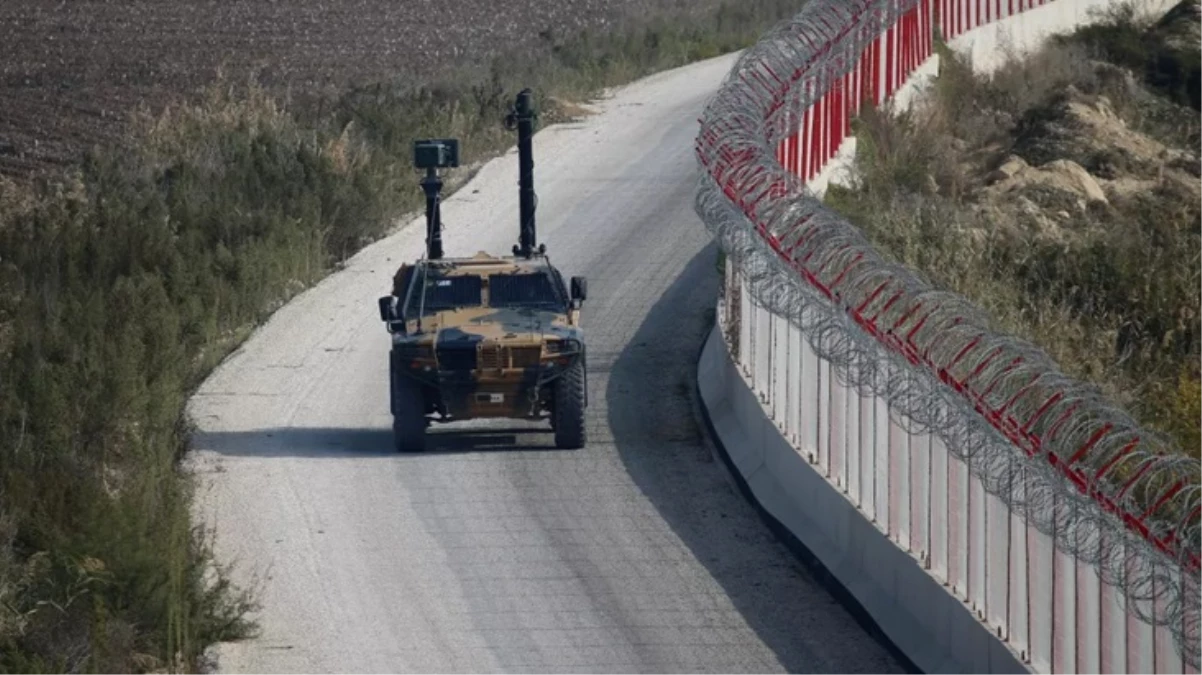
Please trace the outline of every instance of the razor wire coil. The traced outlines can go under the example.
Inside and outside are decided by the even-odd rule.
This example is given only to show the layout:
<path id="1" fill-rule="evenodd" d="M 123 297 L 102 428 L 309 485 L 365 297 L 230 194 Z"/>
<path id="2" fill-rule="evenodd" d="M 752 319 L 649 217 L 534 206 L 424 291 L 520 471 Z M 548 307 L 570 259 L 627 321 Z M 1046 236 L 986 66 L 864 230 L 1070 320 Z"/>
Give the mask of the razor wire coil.
<path id="1" fill-rule="evenodd" d="M 1145 622 L 1168 628 L 1185 663 L 1199 668 L 1199 548 L 1202 543 L 1200 462 L 1177 451 L 1166 438 L 1141 427 L 1093 387 L 1064 375 L 1050 357 L 1033 345 L 990 329 L 988 318 L 962 296 L 936 289 L 908 268 L 884 260 L 857 228 L 822 204 L 802 179 L 779 164 L 775 148 L 801 129 L 802 114 L 843 81 L 875 38 L 918 5 L 920 0 L 811 0 L 798 15 L 770 32 L 741 56 L 703 113 L 695 150 L 701 171 L 695 209 L 727 255 L 758 305 L 798 326 L 812 348 L 849 387 L 888 400 L 894 420 L 912 434 L 934 434 L 1010 510 L 1053 538 L 1057 547 L 1096 568 L 1101 580 L 1119 589 L 1129 612 Z"/>

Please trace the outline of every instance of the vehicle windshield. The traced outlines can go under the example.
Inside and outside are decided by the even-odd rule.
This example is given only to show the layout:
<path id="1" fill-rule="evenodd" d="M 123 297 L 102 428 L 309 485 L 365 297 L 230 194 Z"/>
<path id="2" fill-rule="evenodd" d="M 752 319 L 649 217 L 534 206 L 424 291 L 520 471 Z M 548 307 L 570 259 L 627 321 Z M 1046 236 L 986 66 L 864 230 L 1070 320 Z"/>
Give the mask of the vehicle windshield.
<path id="1" fill-rule="evenodd" d="M 444 276 L 435 270 L 430 270 L 427 278 L 423 280 L 421 271 L 416 272 L 412 278 L 413 287 L 406 309 L 406 317 L 417 318 L 420 312 L 422 316 L 454 309 L 483 306 L 483 279 L 478 276 Z M 488 276 L 489 300 L 488 305 L 492 307 L 527 308 L 563 311 L 565 301 L 550 275 L 543 273 L 520 273 L 516 274 L 494 274 Z"/>
<path id="2" fill-rule="evenodd" d="M 482 303 L 482 279 L 476 276 L 463 276 L 445 277 L 435 271 L 430 271 L 424 281 L 420 271 L 413 276 L 414 289 L 410 295 L 406 312 L 406 316 L 417 317 L 419 312 L 424 316 L 452 309 L 468 307 L 479 307 Z M 423 304 L 422 297 L 423 287 L 425 299 Z"/>
<path id="3" fill-rule="evenodd" d="M 542 273 L 525 273 L 523 274 L 495 274 L 489 276 L 489 306 L 494 307 L 530 307 L 544 309 L 562 310 L 563 301 L 549 275 Z"/>

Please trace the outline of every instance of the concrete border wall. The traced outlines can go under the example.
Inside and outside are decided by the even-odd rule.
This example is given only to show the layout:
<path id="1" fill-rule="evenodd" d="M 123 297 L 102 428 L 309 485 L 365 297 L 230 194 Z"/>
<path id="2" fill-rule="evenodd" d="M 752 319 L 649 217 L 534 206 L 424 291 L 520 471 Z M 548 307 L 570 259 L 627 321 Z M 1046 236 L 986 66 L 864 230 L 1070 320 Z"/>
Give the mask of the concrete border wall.
<path id="1" fill-rule="evenodd" d="M 1052 539 L 1009 511 L 937 437 L 908 432 L 909 425 L 883 398 L 863 396 L 836 376 L 830 365 L 814 354 L 805 335 L 785 319 L 757 305 L 734 267 L 729 267 L 726 297 L 699 365 L 698 386 L 714 432 L 758 503 L 796 536 L 869 613 L 885 633 L 922 670 L 936 672 L 1197 672 L 1183 662 L 1169 630 L 1144 623 L 1125 611 L 1121 592 L 1101 580 L 1096 569 L 1057 548 Z M 955 51 L 972 54 L 975 69 L 988 72 L 1002 63 L 1008 51 L 1026 52 L 1052 34 L 1089 21 L 1092 10 L 1114 3 L 1107 0 L 925 0 L 914 15 L 885 30 L 862 57 L 874 62 L 849 72 L 838 91 L 866 91 L 862 79 L 871 73 L 877 98 L 905 107 L 939 68 L 925 32 L 940 18 L 953 24 L 944 31 Z M 849 105 L 840 96 L 823 98 L 801 113 L 800 133 L 780 144 L 777 160 L 819 195 L 854 156 L 854 143 L 845 124 Z M 1160 13 L 1173 5 L 1170 0 L 1148 0 L 1147 11 Z"/>
<path id="2" fill-rule="evenodd" d="M 808 550 L 872 618 L 884 634 L 922 671 L 930 673 L 1029 673 L 1020 656 L 994 637 L 969 609 L 924 569 L 921 561 L 896 545 L 793 446 L 782 430 L 768 418 L 768 412 L 733 359 L 717 324 L 708 340 L 699 363 L 698 384 L 714 435 L 761 506 L 803 543 Z"/>

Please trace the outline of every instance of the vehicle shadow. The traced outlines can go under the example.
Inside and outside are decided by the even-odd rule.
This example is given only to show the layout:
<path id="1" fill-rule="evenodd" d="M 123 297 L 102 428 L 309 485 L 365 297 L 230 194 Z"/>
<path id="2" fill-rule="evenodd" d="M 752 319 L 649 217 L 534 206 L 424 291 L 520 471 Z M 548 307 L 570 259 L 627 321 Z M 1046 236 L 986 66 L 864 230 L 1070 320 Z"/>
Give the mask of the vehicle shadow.
<path id="1" fill-rule="evenodd" d="M 282 457 L 343 459 L 350 458 L 395 458 L 494 452 L 573 452 L 556 448 L 550 434 L 535 427 L 516 427 L 499 424 L 495 426 L 468 429 L 433 426 L 428 433 L 427 449 L 420 453 L 398 453 L 394 448 L 391 428 L 312 428 L 294 427 L 232 432 L 212 431 L 198 431 L 192 436 L 192 450 L 213 452 L 229 457 Z"/>
<path id="2" fill-rule="evenodd" d="M 720 283 L 716 267 L 717 246 L 712 243 L 695 256 L 650 311 L 612 367 L 605 392 L 609 423 L 619 456 L 630 476 L 680 539 L 722 588 L 750 627 L 789 672 L 845 672 L 847 655 L 856 653 L 856 641 L 863 645 L 865 630 L 907 670 L 913 670 L 887 642 L 844 592 L 788 532 L 780 530 L 740 493 L 739 478 L 733 478 L 708 439 L 696 391 L 697 360 L 712 323 Z"/>

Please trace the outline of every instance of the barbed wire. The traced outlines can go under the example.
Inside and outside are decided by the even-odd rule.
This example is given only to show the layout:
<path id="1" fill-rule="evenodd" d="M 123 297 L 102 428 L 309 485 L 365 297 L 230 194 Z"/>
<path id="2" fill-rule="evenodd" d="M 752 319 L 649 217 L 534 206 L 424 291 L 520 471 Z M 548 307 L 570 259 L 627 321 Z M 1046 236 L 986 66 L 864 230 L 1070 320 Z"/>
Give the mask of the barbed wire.
<path id="1" fill-rule="evenodd" d="M 1165 437 L 1140 427 L 1128 414 L 1104 398 L 1096 387 L 1066 377 L 1048 355 L 1033 345 L 990 329 L 988 318 L 962 296 L 936 289 L 911 270 L 883 259 L 858 229 L 822 204 L 800 178 L 780 165 L 775 152 L 780 142 L 798 133 L 805 112 L 856 66 L 866 47 L 886 28 L 919 5 L 918 0 L 811 0 L 797 16 L 772 31 L 742 55 L 703 114 L 695 151 L 702 169 L 695 209 L 728 256 L 758 304 L 798 326 L 816 354 L 830 363 L 840 378 L 862 394 L 885 397 L 896 421 L 913 434 L 933 434 L 981 480 L 985 489 L 1083 563 L 1096 567 L 1102 581 L 1120 590 L 1128 612 L 1149 624 L 1168 628 L 1185 663 L 1199 668 L 1199 548 L 1202 544 L 1200 462 L 1179 452 Z"/>

